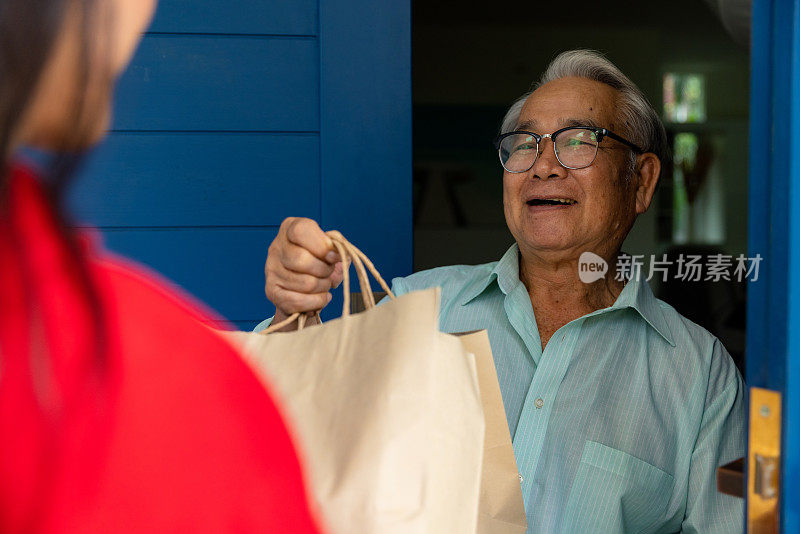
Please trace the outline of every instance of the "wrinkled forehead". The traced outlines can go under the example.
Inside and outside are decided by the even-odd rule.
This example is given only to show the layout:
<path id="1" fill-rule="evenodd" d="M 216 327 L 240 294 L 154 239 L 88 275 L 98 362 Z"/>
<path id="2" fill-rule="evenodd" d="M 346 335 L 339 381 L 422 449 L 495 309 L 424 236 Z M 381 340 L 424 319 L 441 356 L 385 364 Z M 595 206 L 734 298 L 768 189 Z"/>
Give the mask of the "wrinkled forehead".
<path id="1" fill-rule="evenodd" d="M 529 96 L 522 109 L 517 124 L 517 128 L 534 131 L 538 133 L 549 133 L 563 127 L 581 125 L 604 127 L 612 130 L 616 129 L 615 105 L 618 94 L 617 90 L 605 84 L 584 78 L 562 78 L 548 83 L 540 87 Z"/>

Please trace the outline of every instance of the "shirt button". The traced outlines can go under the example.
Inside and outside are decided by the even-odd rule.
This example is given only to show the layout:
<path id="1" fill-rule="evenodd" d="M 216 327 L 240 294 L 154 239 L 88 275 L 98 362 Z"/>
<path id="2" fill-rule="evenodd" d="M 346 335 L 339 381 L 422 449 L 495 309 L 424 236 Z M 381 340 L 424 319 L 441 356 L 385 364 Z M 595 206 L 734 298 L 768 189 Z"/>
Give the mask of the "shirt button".
<path id="1" fill-rule="evenodd" d="M 519 480 L 521 484 L 523 481 L 524 480 L 522 475 L 520 474 L 518 474 Z"/>
<path id="2" fill-rule="evenodd" d="M 541 409 L 542 408 L 544 403 L 543 399 L 539 398 L 538 397 L 535 401 L 535 406 L 537 409 Z"/>

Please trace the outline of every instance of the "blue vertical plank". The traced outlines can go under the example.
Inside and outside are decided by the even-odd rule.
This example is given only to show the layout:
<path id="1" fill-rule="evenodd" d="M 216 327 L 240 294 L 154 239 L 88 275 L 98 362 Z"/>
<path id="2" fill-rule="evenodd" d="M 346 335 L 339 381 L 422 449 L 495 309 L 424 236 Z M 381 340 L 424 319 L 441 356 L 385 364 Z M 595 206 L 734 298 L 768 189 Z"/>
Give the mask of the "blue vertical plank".
<path id="1" fill-rule="evenodd" d="M 791 149 L 790 137 L 783 132 L 791 132 L 792 125 L 787 110 L 791 109 L 792 43 L 792 16 L 794 0 L 780 0 L 775 3 L 773 15 L 772 62 L 772 79 L 773 101 L 770 130 L 772 134 L 770 192 L 771 196 L 769 218 L 770 243 L 768 263 L 765 267 L 769 273 L 769 303 L 770 309 L 769 322 L 770 332 L 767 359 L 769 366 L 766 383 L 762 387 L 779 391 L 784 389 L 787 323 L 787 313 L 788 253 L 787 248 L 789 215 L 788 211 L 789 157 Z"/>
<path id="2" fill-rule="evenodd" d="M 753 3 L 752 14 L 750 148 L 749 248 L 751 257 L 761 253 L 763 259 L 763 277 L 748 287 L 747 384 L 782 392 L 783 398 L 781 478 L 782 490 L 780 508 L 781 532 L 800 533 L 800 434 L 796 428 L 800 412 L 800 281 L 800 140 L 793 132 L 800 131 L 800 19 L 797 0 L 773 0 Z"/>
<path id="3" fill-rule="evenodd" d="M 748 253 L 751 258 L 761 253 L 767 263 L 771 261 L 768 253 L 769 235 L 768 219 L 770 206 L 772 86 L 771 70 L 772 10 L 771 2 L 757 2 L 751 7 L 750 104 L 748 230 Z M 746 383 L 750 386 L 762 386 L 767 383 L 769 371 L 769 349 L 766 345 L 769 338 L 769 317 L 767 274 L 766 265 L 758 280 L 749 282 L 747 290 L 746 373 Z M 746 477 L 749 472 L 749 453 L 744 471 Z"/>
<path id="4" fill-rule="evenodd" d="M 320 3 L 319 39 L 320 53 L 320 142 L 322 207 L 321 220 L 323 228 L 339 230 L 370 256 L 386 278 L 410 274 L 412 266 L 411 149 L 411 63 L 410 2 L 386 0 L 328 0 Z"/>
<path id="5" fill-rule="evenodd" d="M 797 427 L 800 422 L 800 137 L 796 135 L 785 135 L 791 144 L 788 148 L 790 157 L 789 170 L 787 174 L 788 207 L 787 244 L 787 321 L 786 360 L 784 381 L 783 432 L 783 493 L 782 514 L 783 532 L 790 533 L 800 532 L 800 432 Z M 791 27 L 791 42 L 790 53 L 791 75 L 789 79 L 791 85 L 790 132 L 800 132 L 800 6 L 798 0 L 793 0 L 790 20 Z"/>
<path id="6" fill-rule="evenodd" d="M 753 5 L 752 18 L 751 74 L 749 189 L 748 245 L 750 258 L 757 255 L 768 256 L 770 229 L 768 222 L 770 214 L 771 173 L 772 69 L 771 63 L 772 51 L 772 3 L 762 2 Z M 766 267 L 772 263 L 772 258 L 766 256 L 761 275 L 758 280 L 748 285 L 748 315 L 746 343 L 747 362 L 746 367 L 747 383 L 752 386 L 767 387 L 770 367 L 769 358 L 770 351 L 767 343 L 770 338 L 769 326 L 768 288 L 769 274 Z"/>

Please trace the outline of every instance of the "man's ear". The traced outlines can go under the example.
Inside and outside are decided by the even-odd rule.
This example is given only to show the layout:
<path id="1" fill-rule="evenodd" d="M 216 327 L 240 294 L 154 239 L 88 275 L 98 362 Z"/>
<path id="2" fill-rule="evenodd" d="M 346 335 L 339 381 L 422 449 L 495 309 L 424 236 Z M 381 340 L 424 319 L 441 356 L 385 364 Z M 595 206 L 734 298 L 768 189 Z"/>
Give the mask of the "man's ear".
<path id="1" fill-rule="evenodd" d="M 638 156 L 635 177 L 636 188 L 635 192 L 636 198 L 636 213 L 641 214 L 647 211 L 651 203 L 658 181 L 661 169 L 661 163 L 658 157 L 653 153 L 648 152 Z"/>

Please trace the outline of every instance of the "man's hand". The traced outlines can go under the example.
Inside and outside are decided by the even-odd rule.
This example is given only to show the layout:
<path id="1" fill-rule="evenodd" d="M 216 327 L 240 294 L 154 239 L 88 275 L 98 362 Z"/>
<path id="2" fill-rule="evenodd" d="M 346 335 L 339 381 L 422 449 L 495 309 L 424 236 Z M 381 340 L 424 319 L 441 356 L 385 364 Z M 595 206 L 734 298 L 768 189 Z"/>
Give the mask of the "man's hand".
<path id="1" fill-rule="evenodd" d="M 330 290 L 340 284 L 343 276 L 341 260 L 332 243 L 315 221 L 305 218 L 290 218 L 284 219 L 277 236 L 269 247 L 265 268 L 265 292 L 267 297 L 276 307 L 276 313 L 272 324 L 276 324 L 296 312 L 308 313 L 320 310 L 330 302 L 332 296 Z M 295 323 L 282 330 L 293 330 L 297 328 Z"/>

